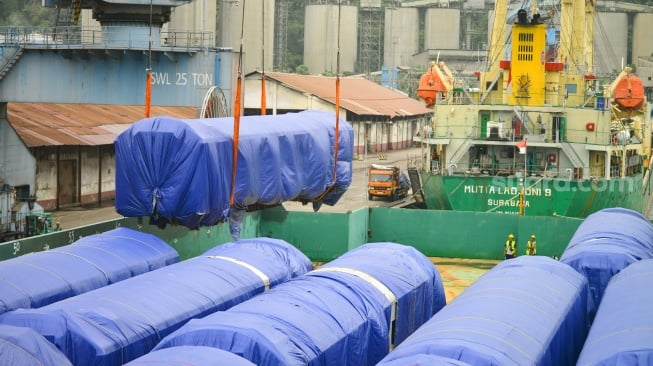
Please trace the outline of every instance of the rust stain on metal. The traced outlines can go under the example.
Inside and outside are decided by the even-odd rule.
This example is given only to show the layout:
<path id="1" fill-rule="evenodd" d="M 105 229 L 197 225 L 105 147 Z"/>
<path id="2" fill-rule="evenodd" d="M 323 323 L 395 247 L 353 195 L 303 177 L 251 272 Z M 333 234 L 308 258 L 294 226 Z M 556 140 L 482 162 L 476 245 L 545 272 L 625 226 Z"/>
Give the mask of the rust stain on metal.
<path id="1" fill-rule="evenodd" d="M 144 107 L 139 105 L 108 105 L 86 104 L 36 103 L 8 103 L 8 122 L 16 132 L 27 147 L 66 145 L 99 145 L 112 144 L 118 134 L 128 128 L 131 124 L 144 118 Z M 196 118 L 197 110 L 193 107 L 182 107 L 152 106 L 152 116 L 163 115 L 179 118 Z"/>
<path id="2" fill-rule="evenodd" d="M 340 78 L 341 84 L 341 98 L 340 103 L 343 108 L 358 115 L 386 116 L 391 118 L 432 114 L 432 110 L 425 107 L 424 103 L 391 89 L 382 86 L 372 81 L 359 77 L 346 77 Z M 266 73 L 266 77 L 286 85 L 290 88 L 314 95 L 319 98 L 335 104 L 335 77 L 314 76 L 272 72 Z"/>

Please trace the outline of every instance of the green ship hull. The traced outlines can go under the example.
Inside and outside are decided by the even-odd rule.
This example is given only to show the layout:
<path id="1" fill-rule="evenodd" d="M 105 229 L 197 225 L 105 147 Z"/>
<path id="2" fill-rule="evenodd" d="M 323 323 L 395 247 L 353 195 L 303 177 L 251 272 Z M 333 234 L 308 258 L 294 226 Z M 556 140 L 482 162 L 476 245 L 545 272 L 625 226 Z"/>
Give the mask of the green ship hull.
<path id="1" fill-rule="evenodd" d="M 545 179 L 541 177 L 527 178 L 523 185 L 523 195 L 521 179 L 514 177 L 471 176 L 445 176 L 422 172 L 422 177 L 424 203 L 427 209 L 502 213 L 507 214 L 520 214 L 520 197 L 523 197 L 523 215 L 532 216 L 561 216 L 583 218 L 602 209 L 610 207 L 622 207 L 643 212 L 650 197 L 650 188 L 643 174 L 631 176 L 626 179 L 600 180 L 581 180 Z"/>

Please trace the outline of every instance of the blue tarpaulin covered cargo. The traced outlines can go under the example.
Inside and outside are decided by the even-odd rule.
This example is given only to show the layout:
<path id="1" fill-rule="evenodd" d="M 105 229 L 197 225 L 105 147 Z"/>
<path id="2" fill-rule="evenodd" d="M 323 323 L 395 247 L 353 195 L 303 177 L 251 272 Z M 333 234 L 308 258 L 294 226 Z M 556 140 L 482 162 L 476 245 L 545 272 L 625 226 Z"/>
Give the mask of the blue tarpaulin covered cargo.
<path id="1" fill-rule="evenodd" d="M 616 366 L 653 365 L 653 286 L 653 259 L 647 259 L 631 264 L 613 277 L 608 284 L 578 361 L 577 366 L 603 366 L 612 365 Z"/>
<path id="2" fill-rule="evenodd" d="M 588 301 L 588 326 L 590 326 L 603 295 L 605 288 L 612 276 L 632 263 L 644 259 L 653 258 L 653 225 L 646 217 L 635 211 L 622 208 L 608 208 L 595 213 L 587 217 L 578 228 L 562 255 L 560 261 L 572 267 L 587 278 L 590 290 Z"/>
<path id="3" fill-rule="evenodd" d="M 550 258 L 541 256 L 522 256 L 517 258 L 504 261 L 488 271 L 389 354 L 379 365 L 413 365 L 414 356 L 421 354 L 446 357 L 473 365 L 496 366 L 511 366 L 536 365 L 547 366 L 574 365 L 587 335 L 586 316 L 587 280 L 571 268 Z M 406 357 L 406 363 L 401 362 Z"/>
<path id="4" fill-rule="evenodd" d="M 218 312 L 201 319 L 194 319 L 162 341 L 156 349 L 187 345 L 211 346 L 232 352 L 258 365 L 350 365 L 354 366 L 373 365 L 386 355 L 392 343 L 398 343 L 445 305 L 445 294 L 439 273 L 431 262 L 414 248 L 394 243 L 371 243 L 357 248 L 315 270 L 281 285 L 262 295 L 222 312 Z"/>
<path id="5" fill-rule="evenodd" d="M 165 336 L 178 328 L 193 317 L 201 317 L 219 310 L 223 310 L 263 292 L 268 288 L 311 270 L 312 264 L 309 259 L 293 246 L 281 240 L 265 238 L 258 238 L 220 245 L 197 257 L 187 260 L 37 309 L 20 309 L 0 315 L 0 323 L 33 328 L 57 346 L 76 365 L 121 365 L 148 352 Z"/>
<path id="6" fill-rule="evenodd" d="M 227 366 L 254 366 L 256 365 L 247 360 L 232 353 L 217 348 L 196 346 L 182 346 L 178 347 L 168 348 L 151 352 L 128 363 L 124 366 L 218 366 L 222 365 Z"/>
<path id="7" fill-rule="evenodd" d="M 417 354 L 415 355 L 411 355 L 390 361 L 384 361 L 382 366 L 476 366 L 457 360 L 451 359 L 451 358 L 434 355 L 426 354 Z"/>
<path id="8" fill-rule="evenodd" d="M 120 214 L 130 217 L 150 216 L 154 222 L 161 224 L 171 222 L 193 228 L 212 225 L 226 220 L 230 207 L 233 146 L 233 118 L 182 120 L 169 117 L 155 117 L 139 121 L 117 137 L 115 142 L 116 158 L 116 208 Z M 322 202 L 333 206 L 349 187 L 352 178 L 353 130 L 345 120 L 339 122 L 337 163 L 335 159 L 336 119 L 333 113 L 318 111 L 305 111 L 280 115 L 242 117 L 240 124 L 234 206 L 241 209 L 254 204 L 271 205 L 290 200 L 312 201 L 317 209 Z"/>
<path id="9" fill-rule="evenodd" d="M 0 314 L 17 308 L 36 308 L 101 287 L 180 261 L 178 253 L 164 241 L 156 236 L 125 228 L 118 228 L 103 233 L 82 238 L 70 245 L 45 251 L 28 254 L 0 262 Z"/>
<path id="10" fill-rule="evenodd" d="M 18 327 L 0 324 L 0 364 L 10 366 L 71 366 L 70 361 L 56 347 L 35 331 L 31 329 L 23 327 Z"/>

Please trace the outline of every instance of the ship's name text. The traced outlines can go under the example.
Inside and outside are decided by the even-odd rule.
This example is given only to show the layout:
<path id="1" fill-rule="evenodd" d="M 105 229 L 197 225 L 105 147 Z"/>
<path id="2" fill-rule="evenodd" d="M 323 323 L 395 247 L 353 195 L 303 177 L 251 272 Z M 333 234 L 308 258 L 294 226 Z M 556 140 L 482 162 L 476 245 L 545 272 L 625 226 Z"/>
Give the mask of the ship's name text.
<path id="1" fill-rule="evenodd" d="M 473 194 L 484 194 L 507 195 L 511 195 L 515 196 L 520 194 L 520 187 L 503 187 L 495 186 L 473 185 L 464 185 L 464 193 Z M 524 196 L 537 196 L 552 197 L 552 189 L 548 188 L 526 187 L 524 189 Z"/>

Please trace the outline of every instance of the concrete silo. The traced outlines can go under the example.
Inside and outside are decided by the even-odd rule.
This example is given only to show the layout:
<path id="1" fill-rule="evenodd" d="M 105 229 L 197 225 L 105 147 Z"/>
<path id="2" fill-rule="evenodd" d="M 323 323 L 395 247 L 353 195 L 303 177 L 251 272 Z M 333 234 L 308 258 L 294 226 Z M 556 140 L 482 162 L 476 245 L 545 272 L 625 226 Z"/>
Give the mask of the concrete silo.
<path id="1" fill-rule="evenodd" d="M 633 29 L 632 62 L 636 64 L 638 57 L 648 57 L 653 55 L 653 37 L 651 37 L 651 24 L 653 24 L 653 14 L 649 13 L 636 13 L 634 17 Z"/>
<path id="2" fill-rule="evenodd" d="M 425 49 L 460 49 L 460 44 L 459 36 L 461 31 L 460 26 L 460 10 L 447 8 L 429 8 L 426 12 L 425 20 L 424 41 Z"/>
<path id="3" fill-rule="evenodd" d="M 391 66 L 412 66 L 413 55 L 417 53 L 419 49 L 419 14 L 417 8 L 408 8 L 385 8 L 385 15 L 384 46 L 384 65 Z"/>
<path id="4" fill-rule="evenodd" d="M 616 71 L 620 71 L 625 64 L 627 57 L 628 31 L 628 21 L 626 13 L 607 12 L 609 13 L 600 12 L 596 14 L 597 22 L 594 27 L 594 73 L 598 75 L 604 75 Z"/>
<path id="5" fill-rule="evenodd" d="M 304 44 L 304 62 L 311 74 L 334 73 L 338 72 L 338 44 L 340 52 L 340 72 L 354 72 L 357 54 L 357 40 L 358 10 L 356 6 L 322 4 L 318 5 L 307 5 L 305 11 Z M 340 32 L 338 32 L 338 24 L 340 24 Z"/>
<path id="6" fill-rule="evenodd" d="M 241 31 L 243 38 L 243 49 L 244 55 L 243 60 L 243 73 L 259 70 L 271 71 L 273 66 L 274 33 L 275 19 L 275 1 L 267 0 L 252 0 L 245 2 L 234 0 L 220 0 L 218 37 L 216 41 L 216 47 L 231 47 L 236 52 L 240 49 L 241 39 Z M 243 4 L 246 6 L 243 20 Z"/>
<path id="7" fill-rule="evenodd" d="M 198 42 L 198 37 L 205 43 L 213 39 L 216 27 L 216 21 L 215 17 L 216 11 L 216 1 L 196 0 L 187 4 L 174 8 L 171 13 L 170 20 L 165 26 L 168 29 L 163 29 L 164 32 L 169 32 L 174 38 L 174 33 L 178 32 L 179 35 L 183 34 L 185 36 L 189 35 L 191 44 Z"/>

